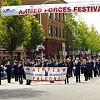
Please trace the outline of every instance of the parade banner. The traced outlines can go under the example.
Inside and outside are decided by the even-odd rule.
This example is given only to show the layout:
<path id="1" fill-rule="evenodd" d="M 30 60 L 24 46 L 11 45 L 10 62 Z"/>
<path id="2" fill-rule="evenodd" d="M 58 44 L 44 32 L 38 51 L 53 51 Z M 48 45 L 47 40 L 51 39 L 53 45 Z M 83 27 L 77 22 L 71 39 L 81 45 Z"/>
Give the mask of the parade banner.
<path id="1" fill-rule="evenodd" d="M 100 12 L 100 2 L 89 2 L 85 3 L 77 3 L 63 4 L 48 4 L 34 5 L 28 5 L 14 6 L 5 6 L 1 7 L 1 16 L 7 16 L 22 15 L 31 14 L 35 15 L 33 14 L 46 13 L 64 13 L 79 12 Z"/>
<path id="2" fill-rule="evenodd" d="M 67 67 L 31 67 L 25 66 L 24 69 L 26 76 L 26 80 L 41 81 L 60 81 L 65 80 L 67 69 Z"/>

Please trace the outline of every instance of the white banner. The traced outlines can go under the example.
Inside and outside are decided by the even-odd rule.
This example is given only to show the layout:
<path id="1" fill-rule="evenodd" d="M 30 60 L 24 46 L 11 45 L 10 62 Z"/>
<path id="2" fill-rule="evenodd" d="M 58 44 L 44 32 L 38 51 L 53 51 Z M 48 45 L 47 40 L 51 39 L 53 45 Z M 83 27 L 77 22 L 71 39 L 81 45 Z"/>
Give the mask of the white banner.
<path id="1" fill-rule="evenodd" d="M 86 3 L 78 3 L 64 4 L 49 4 L 35 5 L 28 5 L 14 6 L 5 6 L 1 7 L 1 16 L 6 16 L 21 15 L 31 14 L 35 15 L 33 14 L 46 13 L 64 13 L 79 12 L 100 12 L 100 2 L 90 2 Z"/>
<path id="2" fill-rule="evenodd" d="M 25 66 L 24 69 L 26 76 L 27 81 L 29 78 L 29 80 L 38 81 L 60 81 L 65 80 L 67 69 L 66 67 L 42 67 L 44 68 L 40 67 L 29 67 Z"/>

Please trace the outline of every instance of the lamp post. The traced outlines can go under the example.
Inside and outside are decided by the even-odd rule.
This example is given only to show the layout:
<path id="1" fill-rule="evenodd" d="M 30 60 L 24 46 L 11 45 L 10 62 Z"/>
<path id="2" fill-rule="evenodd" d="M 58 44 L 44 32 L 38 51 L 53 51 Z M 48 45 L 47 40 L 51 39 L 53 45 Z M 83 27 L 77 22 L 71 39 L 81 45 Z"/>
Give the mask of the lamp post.
<path id="1" fill-rule="evenodd" d="M 56 0 L 48 0 L 43 3 L 40 5 L 43 5 L 51 1 L 58 1 Z M 41 21 L 42 17 L 40 12 L 40 24 L 42 24 L 42 19 Z"/>

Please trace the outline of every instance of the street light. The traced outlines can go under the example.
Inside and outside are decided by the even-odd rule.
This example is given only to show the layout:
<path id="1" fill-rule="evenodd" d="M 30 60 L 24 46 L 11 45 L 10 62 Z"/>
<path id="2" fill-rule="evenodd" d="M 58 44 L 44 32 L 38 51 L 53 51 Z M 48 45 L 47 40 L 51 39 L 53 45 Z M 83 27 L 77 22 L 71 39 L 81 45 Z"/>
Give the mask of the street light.
<path id="1" fill-rule="evenodd" d="M 43 5 L 51 1 L 58 1 L 56 0 L 48 0 L 43 3 L 40 5 Z M 40 24 L 42 24 L 41 17 L 42 19 L 41 12 L 40 14 Z"/>

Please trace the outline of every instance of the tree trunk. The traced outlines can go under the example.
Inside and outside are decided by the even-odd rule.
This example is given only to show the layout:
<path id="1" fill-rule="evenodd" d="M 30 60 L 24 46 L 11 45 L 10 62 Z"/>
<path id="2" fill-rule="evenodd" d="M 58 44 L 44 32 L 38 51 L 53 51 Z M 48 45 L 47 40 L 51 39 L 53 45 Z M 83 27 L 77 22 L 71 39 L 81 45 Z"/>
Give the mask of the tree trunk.
<path id="1" fill-rule="evenodd" d="M 13 61 L 13 51 L 9 51 L 9 52 L 11 59 L 10 60 L 12 64 Z"/>

